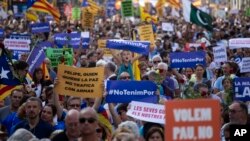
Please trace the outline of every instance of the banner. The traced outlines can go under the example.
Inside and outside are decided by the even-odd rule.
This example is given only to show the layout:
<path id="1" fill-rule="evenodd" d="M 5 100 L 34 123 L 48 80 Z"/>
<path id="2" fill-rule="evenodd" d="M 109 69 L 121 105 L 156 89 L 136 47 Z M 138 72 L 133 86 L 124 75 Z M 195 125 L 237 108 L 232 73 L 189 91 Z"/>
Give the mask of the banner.
<path id="1" fill-rule="evenodd" d="M 58 48 L 47 48 L 46 51 L 46 55 L 51 61 L 51 66 L 53 67 L 57 67 L 59 63 L 60 64 L 64 63 L 66 65 L 72 66 L 73 64 L 73 49 L 71 48 L 66 48 L 62 49 Z"/>
<path id="2" fill-rule="evenodd" d="M 162 30 L 165 31 L 174 32 L 174 24 L 170 23 L 164 23 L 163 21 L 162 26 Z"/>
<path id="3" fill-rule="evenodd" d="M 164 105 L 141 102 L 132 101 L 130 104 L 130 108 L 127 112 L 127 115 L 136 119 L 137 119 L 148 122 L 163 124 L 165 124 L 165 110 Z"/>
<path id="4" fill-rule="evenodd" d="M 250 57 L 246 57 L 242 58 L 242 61 L 240 67 L 240 71 L 241 73 L 250 72 Z"/>
<path id="5" fill-rule="evenodd" d="M 72 10 L 72 19 L 75 20 L 80 20 L 81 14 L 81 9 L 78 7 L 74 7 Z"/>
<path id="6" fill-rule="evenodd" d="M 50 24 L 48 23 L 34 23 L 36 24 L 32 24 L 30 25 L 31 29 L 31 32 L 34 33 L 39 33 L 50 32 Z"/>
<path id="7" fill-rule="evenodd" d="M 33 74 L 34 70 L 41 65 L 46 57 L 46 54 L 45 54 L 43 46 L 39 45 L 41 46 L 37 45 L 39 46 L 34 47 L 29 55 L 29 56 L 26 62 L 29 64 L 29 74 Z"/>
<path id="8" fill-rule="evenodd" d="M 107 40 L 106 47 L 108 48 L 122 50 L 128 50 L 132 52 L 135 52 L 141 54 L 148 54 L 149 52 L 149 47 L 150 43 L 145 41 L 137 41 L 123 40 L 109 39 L 111 40 Z"/>
<path id="9" fill-rule="evenodd" d="M 94 25 L 95 15 L 94 13 L 89 10 L 87 9 L 89 8 L 83 8 L 82 13 L 81 22 L 83 30 L 85 28 L 87 28 L 92 29 Z"/>
<path id="10" fill-rule="evenodd" d="M 250 48 L 250 38 L 233 38 L 235 39 L 230 39 L 229 42 L 229 47 L 230 49 L 245 48 Z"/>
<path id="11" fill-rule="evenodd" d="M 149 25 L 143 25 L 138 27 L 138 31 L 140 40 L 143 41 L 150 41 L 151 45 L 150 43 L 150 48 L 154 48 L 155 45 L 153 29 L 151 24 L 147 24 Z"/>
<path id="12" fill-rule="evenodd" d="M 30 51 L 30 46 L 31 40 L 21 39 L 13 39 L 5 38 L 4 40 L 4 44 L 7 49 L 12 50 L 28 51 Z"/>
<path id="13" fill-rule="evenodd" d="M 140 101 L 153 103 L 157 103 L 158 101 L 157 95 L 155 93 L 157 89 L 157 88 L 156 84 L 151 81 L 107 81 L 107 91 L 108 93 L 106 97 L 106 102 L 109 103 L 128 103 L 132 101 Z"/>
<path id="14" fill-rule="evenodd" d="M 59 94 L 65 94 L 71 96 L 81 97 L 88 98 L 93 98 L 102 97 L 103 91 L 104 72 L 104 68 L 100 67 L 90 68 L 78 68 L 69 66 L 61 65 L 61 63 L 58 67 L 58 75 L 59 83 L 60 84 L 55 87 L 55 91 Z"/>
<path id="15" fill-rule="evenodd" d="M 4 38 L 4 29 L 0 29 L 0 38 Z"/>
<path id="16" fill-rule="evenodd" d="M 173 68 L 193 68 L 197 65 L 195 64 L 203 64 L 201 65 L 206 66 L 206 61 L 205 54 L 206 56 L 205 52 L 200 51 L 198 52 L 180 52 L 170 53 L 170 67 Z"/>
<path id="17" fill-rule="evenodd" d="M 88 32 L 81 32 L 82 44 L 83 48 L 88 48 L 89 47 L 90 39 L 90 33 Z"/>
<path id="18" fill-rule="evenodd" d="M 205 43 L 186 43 L 184 47 L 184 51 L 188 51 L 186 52 L 190 51 L 190 48 L 193 47 L 194 47 L 197 52 L 197 48 L 200 47 L 202 47 L 204 50 L 206 48 Z"/>
<path id="19" fill-rule="evenodd" d="M 56 33 L 58 34 L 54 34 L 54 40 L 56 45 L 60 48 L 64 47 L 62 46 L 67 46 L 68 44 L 68 47 L 78 48 L 80 47 L 81 39 L 81 34 L 79 33 Z"/>
<path id="20" fill-rule="evenodd" d="M 214 61 L 218 63 L 225 62 L 227 61 L 227 54 L 226 47 L 220 46 L 218 47 L 213 47 L 213 49 Z"/>
<path id="21" fill-rule="evenodd" d="M 235 100 L 243 101 L 245 102 L 250 101 L 250 77 L 238 77 L 240 78 L 235 78 L 234 81 L 234 86 Z"/>
<path id="22" fill-rule="evenodd" d="M 115 6 L 116 0 L 107 0 L 106 5 L 106 17 L 111 17 L 116 14 L 116 11 Z"/>
<path id="23" fill-rule="evenodd" d="M 9 38 L 12 39 L 18 39 L 31 40 L 31 35 L 29 34 L 10 34 Z"/>
<path id="24" fill-rule="evenodd" d="M 221 118 L 220 111 L 220 105 L 219 101 L 210 99 L 198 99 L 194 100 L 189 100 L 169 101 L 165 102 L 165 109 L 166 115 L 165 122 L 166 120 L 165 129 L 165 141 L 193 141 L 195 140 L 200 141 L 220 141 Z"/>
<path id="25" fill-rule="evenodd" d="M 53 46 L 51 42 L 45 41 L 46 42 L 42 42 L 37 45 L 37 47 L 40 47 L 44 49 L 51 48 Z"/>
<path id="26" fill-rule="evenodd" d="M 121 10 L 123 18 L 124 17 L 133 17 L 133 5 L 132 0 L 125 0 L 127 1 L 122 1 L 121 6 Z"/>

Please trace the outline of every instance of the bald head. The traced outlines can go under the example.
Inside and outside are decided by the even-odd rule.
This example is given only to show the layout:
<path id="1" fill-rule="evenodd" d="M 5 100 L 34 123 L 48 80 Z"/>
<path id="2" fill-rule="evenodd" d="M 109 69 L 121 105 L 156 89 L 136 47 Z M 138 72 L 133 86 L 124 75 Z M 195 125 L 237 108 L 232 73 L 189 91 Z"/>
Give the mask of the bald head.
<path id="1" fill-rule="evenodd" d="M 75 110 L 76 109 L 73 109 L 69 110 L 65 118 L 66 131 L 66 133 L 69 139 L 77 139 L 75 138 L 79 137 L 80 134 L 79 129 L 79 111 Z"/>
<path id="2" fill-rule="evenodd" d="M 79 114 L 79 111 L 75 110 L 76 109 L 72 109 L 70 110 L 69 110 L 65 118 L 65 121 L 74 119 L 75 117 L 78 121 Z"/>
<path id="3" fill-rule="evenodd" d="M 87 115 L 87 114 L 91 115 L 96 119 L 98 119 L 98 115 L 96 111 L 91 107 L 88 107 L 84 108 L 84 109 L 80 111 L 80 115 Z"/>

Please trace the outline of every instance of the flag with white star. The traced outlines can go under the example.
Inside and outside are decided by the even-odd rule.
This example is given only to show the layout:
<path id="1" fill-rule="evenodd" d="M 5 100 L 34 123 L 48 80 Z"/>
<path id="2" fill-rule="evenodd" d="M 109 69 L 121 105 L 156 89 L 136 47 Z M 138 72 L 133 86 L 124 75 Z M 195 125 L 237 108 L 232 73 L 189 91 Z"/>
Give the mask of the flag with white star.
<path id="1" fill-rule="evenodd" d="M 6 55 L 3 52 L 1 56 L 0 54 L 0 100 L 2 100 L 3 99 L 9 95 L 10 95 L 11 91 L 17 88 L 20 88 L 21 83 L 18 79 L 14 77 L 9 65 L 7 59 Z"/>

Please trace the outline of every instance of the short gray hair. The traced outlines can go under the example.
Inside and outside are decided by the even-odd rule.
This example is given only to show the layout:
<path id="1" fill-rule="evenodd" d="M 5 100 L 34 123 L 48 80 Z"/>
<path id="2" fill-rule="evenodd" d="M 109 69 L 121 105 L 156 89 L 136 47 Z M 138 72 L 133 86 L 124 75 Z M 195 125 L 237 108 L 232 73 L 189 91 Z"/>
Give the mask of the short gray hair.
<path id="1" fill-rule="evenodd" d="M 21 129 L 16 130 L 14 133 L 7 141 L 28 141 L 34 138 L 36 138 L 31 132 L 25 129 L 21 128 Z"/>
<path id="2" fill-rule="evenodd" d="M 118 127 L 123 128 L 121 127 L 126 128 L 132 131 L 132 134 L 133 132 L 135 136 L 138 137 L 140 136 L 139 131 L 139 129 L 136 123 L 132 121 L 127 121 L 120 123 Z"/>

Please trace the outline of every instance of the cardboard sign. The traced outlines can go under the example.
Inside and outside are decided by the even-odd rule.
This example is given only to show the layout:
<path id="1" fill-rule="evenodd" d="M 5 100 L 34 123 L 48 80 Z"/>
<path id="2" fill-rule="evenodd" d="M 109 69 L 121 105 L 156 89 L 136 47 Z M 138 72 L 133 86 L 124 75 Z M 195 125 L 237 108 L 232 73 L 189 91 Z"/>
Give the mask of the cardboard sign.
<path id="1" fill-rule="evenodd" d="M 153 31 L 152 26 L 151 24 L 147 25 L 143 25 L 138 27 L 138 31 L 140 40 L 143 41 L 150 41 L 151 44 L 150 45 L 151 50 L 153 48 L 154 48 L 155 45 L 154 40 L 154 35 Z"/>
<path id="2" fill-rule="evenodd" d="M 250 57 L 244 57 L 246 58 L 242 58 L 242 63 L 240 69 L 240 71 L 241 73 L 250 72 Z"/>
<path id="3" fill-rule="evenodd" d="M 197 65 L 195 64 L 203 64 L 201 65 L 206 66 L 205 54 L 206 56 L 205 52 L 201 51 L 196 51 L 198 52 L 178 52 L 170 53 L 170 67 L 173 68 L 193 68 Z"/>
<path id="4" fill-rule="evenodd" d="M 92 28 L 94 25 L 95 14 L 91 12 L 91 11 L 86 8 L 83 8 L 82 12 L 82 16 L 81 20 L 82 28 Z"/>
<path id="5" fill-rule="evenodd" d="M 250 48 L 250 38 L 237 38 L 233 39 L 230 39 L 229 42 L 229 47 L 230 49 L 245 48 Z"/>
<path id="6" fill-rule="evenodd" d="M 106 48 L 106 44 L 107 40 L 98 40 L 98 48 Z"/>
<path id="7" fill-rule="evenodd" d="M 81 97 L 88 98 L 93 98 L 102 97 L 103 91 L 104 72 L 104 68 L 102 67 L 88 68 L 77 68 L 69 66 L 61 65 L 61 63 L 58 67 L 58 75 L 59 83 L 55 88 L 56 92 L 59 94 L 63 94 L 71 96 Z"/>
<path id="8" fill-rule="evenodd" d="M 8 38 L 4 39 L 4 43 L 5 47 L 9 49 L 10 50 L 17 50 L 26 51 L 30 51 L 30 46 L 31 40 L 21 39 L 6 39 Z"/>
<path id="9" fill-rule="evenodd" d="M 239 78 L 235 78 L 234 81 L 234 88 L 235 96 L 235 100 L 238 100 L 246 102 L 246 101 L 250 101 L 250 78 L 248 77 L 243 77 L 245 78 L 240 77 Z"/>
<path id="10" fill-rule="evenodd" d="M 189 100 L 171 101 L 167 101 L 165 104 L 166 119 L 165 130 L 165 140 L 168 141 L 195 141 L 193 140 L 202 141 L 219 141 L 220 139 L 220 132 L 221 126 L 220 117 L 220 106 L 219 101 L 210 99 L 198 99 L 194 100 Z"/>
<path id="11" fill-rule="evenodd" d="M 141 102 L 132 101 L 130 104 L 130 108 L 127 112 L 126 114 L 131 117 L 144 121 L 156 123 L 163 124 L 165 123 L 165 112 L 164 105 Z"/>
<path id="12" fill-rule="evenodd" d="M 162 30 L 165 31 L 174 32 L 174 24 L 170 23 L 162 23 Z"/>
<path id="13" fill-rule="evenodd" d="M 225 62 L 227 61 L 227 54 L 226 47 L 220 46 L 218 47 L 213 47 L 214 61 L 218 63 Z"/>
<path id="14" fill-rule="evenodd" d="M 122 5 L 121 3 L 122 7 L 121 10 L 123 18 L 124 17 L 132 17 L 133 15 L 133 4 L 131 0 L 125 0 L 127 1 L 122 1 Z"/>
<path id="15" fill-rule="evenodd" d="M 53 67 L 57 67 L 59 63 L 60 64 L 63 63 L 67 65 L 72 66 L 73 62 L 73 49 L 71 48 L 66 48 L 62 49 L 58 48 L 47 48 L 46 51 L 46 55 L 51 61 L 51 66 Z"/>

